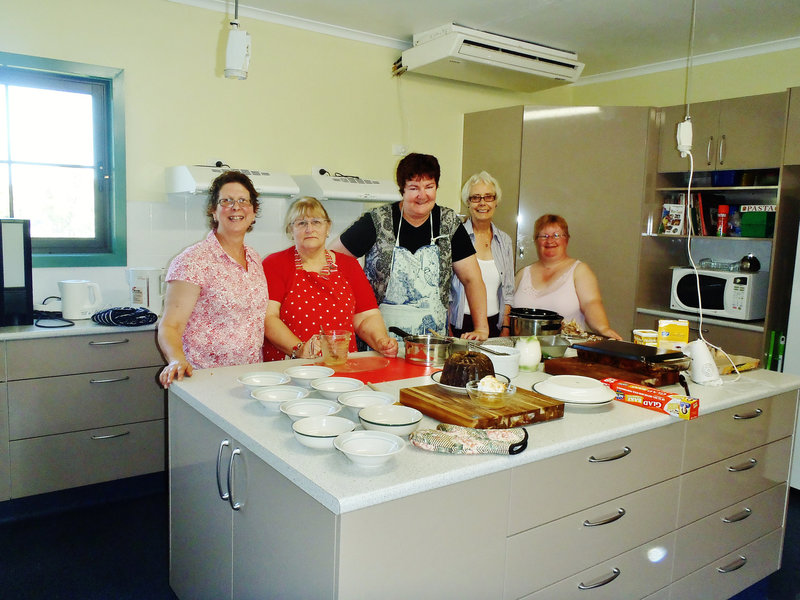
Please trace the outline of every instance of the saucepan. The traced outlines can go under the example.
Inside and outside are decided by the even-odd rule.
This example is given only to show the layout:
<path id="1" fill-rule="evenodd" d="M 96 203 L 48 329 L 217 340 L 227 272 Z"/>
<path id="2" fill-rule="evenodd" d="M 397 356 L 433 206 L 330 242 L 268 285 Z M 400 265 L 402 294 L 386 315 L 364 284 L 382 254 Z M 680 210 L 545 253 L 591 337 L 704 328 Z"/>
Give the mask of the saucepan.
<path id="1" fill-rule="evenodd" d="M 405 348 L 405 358 L 408 362 L 430 366 L 443 366 L 445 361 L 451 353 L 451 348 L 453 343 L 451 339 L 438 337 L 431 335 L 412 335 L 396 327 L 388 327 L 388 331 L 402 337 Z"/>
<path id="2" fill-rule="evenodd" d="M 553 311 L 541 309 L 517 308 L 512 308 L 509 317 L 511 336 L 528 336 L 555 335 L 560 333 L 563 319 L 561 315 Z"/>

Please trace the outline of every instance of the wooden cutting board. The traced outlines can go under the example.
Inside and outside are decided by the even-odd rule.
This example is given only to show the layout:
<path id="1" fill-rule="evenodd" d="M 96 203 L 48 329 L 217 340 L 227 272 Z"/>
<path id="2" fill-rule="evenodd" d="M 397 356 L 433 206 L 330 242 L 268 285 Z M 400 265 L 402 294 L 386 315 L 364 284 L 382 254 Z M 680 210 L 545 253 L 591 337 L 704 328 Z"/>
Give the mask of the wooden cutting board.
<path id="1" fill-rule="evenodd" d="M 616 378 L 631 382 L 654 387 L 660 387 L 677 383 L 680 371 L 673 369 L 666 369 L 653 366 L 637 370 L 582 360 L 579 356 L 568 358 L 555 358 L 544 361 L 544 372 L 553 375 L 577 375 L 589 377 L 599 380 L 609 377 Z"/>
<path id="2" fill-rule="evenodd" d="M 561 418 L 564 414 L 564 403 L 534 392 L 520 389 L 501 407 L 487 407 L 474 402 L 468 395 L 450 392 L 432 383 L 431 385 L 400 389 L 399 403 L 418 409 L 426 415 L 444 423 L 482 429 L 504 429 Z"/>

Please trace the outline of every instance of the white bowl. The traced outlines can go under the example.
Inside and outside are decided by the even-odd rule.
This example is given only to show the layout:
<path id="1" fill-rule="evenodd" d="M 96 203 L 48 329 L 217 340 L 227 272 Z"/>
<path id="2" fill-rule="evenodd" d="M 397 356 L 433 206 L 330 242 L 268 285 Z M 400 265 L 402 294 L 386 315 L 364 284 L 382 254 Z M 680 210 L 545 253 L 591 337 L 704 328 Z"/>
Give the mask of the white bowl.
<path id="1" fill-rule="evenodd" d="M 479 350 L 482 348 L 508 353 L 506 356 L 495 355 L 488 352 L 484 352 L 492 362 L 495 372 L 503 374 L 513 379 L 519 374 L 520 350 L 514 347 L 498 345 L 483 344 L 472 348 Z"/>
<path id="2" fill-rule="evenodd" d="M 309 394 L 309 390 L 298 386 L 279 385 L 277 386 L 261 387 L 256 389 L 251 392 L 251 396 L 258 401 L 264 407 L 272 412 L 278 412 L 281 404 L 287 401 L 303 398 Z"/>
<path id="3" fill-rule="evenodd" d="M 337 403 L 333 401 L 315 398 L 303 398 L 301 399 L 287 401 L 280 404 L 280 411 L 287 415 L 294 421 L 307 417 L 333 415 L 339 413 L 343 407 Z"/>
<path id="4" fill-rule="evenodd" d="M 306 387 L 310 387 L 311 382 L 317 379 L 331 376 L 335 371 L 331 368 L 319 365 L 306 365 L 302 366 L 296 366 L 287 368 L 284 372 L 287 375 L 298 385 Z"/>
<path id="5" fill-rule="evenodd" d="M 261 387 L 274 386 L 284 384 L 290 382 L 290 377 L 284 373 L 273 371 L 254 371 L 243 374 L 236 380 L 248 389 L 252 391 Z"/>
<path id="6" fill-rule="evenodd" d="M 318 449 L 330 449 L 334 447 L 334 441 L 337 436 L 353 430 L 356 425 L 353 421 L 337 416 L 311 416 L 294 421 L 292 425 L 294 434 L 300 443 L 308 447 Z"/>
<path id="7" fill-rule="evenodd" d="M 401 451 L 405 446 L 404 440 L 396 435 L 380 431 L 358 430 L 339 435 L 334 441 L 334 446 L 348 457 L 355 464 L 365 467 L 377 467 L 383 465 L 395 454 Z"/>
<path id="8" fill-rule="evenodd" d="M 390 433 L 400 436 L 406 436 L 417 429 L 423 416 L 419 410 L 407 406 L 390 404 L 392 405 L 374 405 L 365 407 L 359 411 L 359 418 L 362 426 L 366 429 Z"/>
<path id="9" fill-rule="evenodd" d="M 356 391 L 343 393 L 338 396 L 338 402 L 344 406 L 346 415 L 344 416 L 349 416 L 358 421 L 358 414 L 361 409 L 367 406 L 393 404 L 395 400 L 393 395 L 387 393 L 375 391 L 368 388 Z"/>
<path id="10" fill-rule="evenodd" d="M 311 387 L 320 393 L 325 397 L 333 400 L 337 399 L 339 395 L 348 392 L 359 390 L 364 387 L 364 383 L 358 379 L 346 377 L 326 377 L 324 378 L 315 380 L 311 382 Z"/>

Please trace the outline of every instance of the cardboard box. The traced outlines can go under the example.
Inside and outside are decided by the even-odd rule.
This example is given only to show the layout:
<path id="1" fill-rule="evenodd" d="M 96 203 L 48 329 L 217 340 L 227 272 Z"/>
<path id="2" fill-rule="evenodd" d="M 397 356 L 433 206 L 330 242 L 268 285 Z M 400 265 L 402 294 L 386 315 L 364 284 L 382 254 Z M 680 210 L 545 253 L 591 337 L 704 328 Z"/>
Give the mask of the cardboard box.
<path id="1" fill-rule="evenodd" d="M 686 420 L 697 418 L 699 414 L 699 399 L 669 392 L 660 389 L 642 385 L 614 378 L 606 378 L 601 382 L 616 392 L 616 400 L 649 409 L 658 412 L 665 413 L 678 418 Z"/>
<path id="2" fill-rule="evenodd" d="M 659 319 L 657 347 L 668 350 L 681 350 L 688 344 L 689 338 L 689 327 L 688 320 L 682 319 L 673 320 L 667 319 Z"/>

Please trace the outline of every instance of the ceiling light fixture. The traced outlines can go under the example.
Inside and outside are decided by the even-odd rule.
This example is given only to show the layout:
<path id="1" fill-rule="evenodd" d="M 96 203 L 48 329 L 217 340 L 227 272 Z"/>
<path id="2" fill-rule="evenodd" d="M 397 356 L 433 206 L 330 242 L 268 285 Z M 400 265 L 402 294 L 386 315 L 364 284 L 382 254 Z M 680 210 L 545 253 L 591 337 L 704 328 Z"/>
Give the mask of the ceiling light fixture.
<path id="1" fill-rule="evenodd" d="M 230 21 L 231 29 L 228 34 L 224 75 L 226 78 L 243 80 L 247 78 L 250 58 L 250 36 L 245 30 L 239 29 L 238 12 L 238 0 L 236 0 L 234 20 Z"/>

